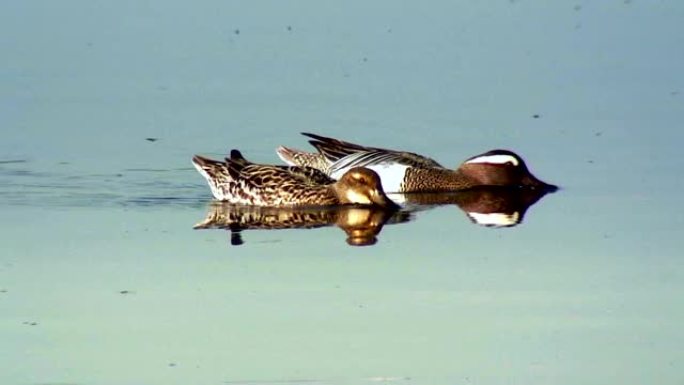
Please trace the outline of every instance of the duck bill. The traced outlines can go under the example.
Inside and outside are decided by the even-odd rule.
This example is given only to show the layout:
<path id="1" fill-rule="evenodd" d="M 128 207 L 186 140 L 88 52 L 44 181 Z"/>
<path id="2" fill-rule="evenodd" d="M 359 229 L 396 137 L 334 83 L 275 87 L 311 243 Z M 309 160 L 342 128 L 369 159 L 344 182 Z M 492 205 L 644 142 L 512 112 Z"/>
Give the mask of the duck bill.
<path id="1" fill-rule="evenodd" d="M 531 175 L 529 175 L 522 179 L 522 187 L 530 187 L 535 189 L 539 189 L 548 192 L 554 192 L 558 190 L 558 186 L 544 182 Z"/>
<path id="2" fill-rule="evenodd" d="M 397 209 L 400 207 L 396 203 L 387 197 L 384 193 L 375 191 L 370 196 L 372 203 L 378 206 L 388 209 Z"/>

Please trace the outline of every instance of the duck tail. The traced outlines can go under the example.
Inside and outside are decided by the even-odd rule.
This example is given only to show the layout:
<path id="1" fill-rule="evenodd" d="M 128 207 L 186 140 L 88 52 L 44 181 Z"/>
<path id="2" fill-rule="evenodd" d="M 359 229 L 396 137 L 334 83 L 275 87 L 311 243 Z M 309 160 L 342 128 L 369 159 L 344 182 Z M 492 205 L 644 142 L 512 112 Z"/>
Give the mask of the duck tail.
<path id="1" fill-rule="evenodd" d="M 197 170 L 207 181 L 212 189 L 213 193 L 218 181 L 224 179 L 226 172 L 226 164 L 223 162 L 207 158 L 196 154 L 192 159 L 193 164 Z"/>
<path id="2" fill-rule="evenodd" d="M 222 164 L 222 162 L 204 157 L 199 155 L 194 155 L 192 159 L 193 164 L 198 170 L 198 171 L 202 172 L 201 170 L 209 171 L 217 167 Z"/>
<path id="3" fill-rule="evenodd" d="M 197 155 L 193 156 L 192 162 L 198 172 L 211 182 L 213 181 L 224 180 L 228 177 L 234 180 L 238 179 L 243 168 L 251 164 L 251 163 L 243 157 L 239 150 L 233 149 L 230 153 L 230 158 L 225 158 L 225 161 L 216 160 Z"/>
<path id="4" fill-rule="evenodd" d="M 239 150 L 233 148 L 230 152 L 230 158 L 226 158 L 226 161 L 230 163 L 234 163 L 243 167 L 247 165 L 251 164 L 242 154 Z"/>
<path id="5" fill-rule="evenodd" d="M 284 146 L 280 146 L 276 149 L 276 153 L 281 160 L 286 163 L 290 166 L 302 166 L 298 161 L 299 154 L 304 154 L 304 151 L 297 150 L 293 148 L 289 148 Z"/>
<path id="6" fill-rule="evenodd" d="M 236 149 L 232 149 L 230 152 L 230 158 L 226 158 L 225 161 L 226 167 L 227 165 L 228 172 L 233 179 L 239 179 L 240 174 L 244 168 L 252 163 L 245 158 L 240 151 Z"/>
<path id="7" fill-rule="evenodd" d="M 291 166 L 306 167 L 310 167 L 326 173 L 329 171 L 329 166 L 333 163 L 321 153 L 312 153 L 285 147 L 280 145 L 276 151 L 279 157 L 286 163 Z"/>

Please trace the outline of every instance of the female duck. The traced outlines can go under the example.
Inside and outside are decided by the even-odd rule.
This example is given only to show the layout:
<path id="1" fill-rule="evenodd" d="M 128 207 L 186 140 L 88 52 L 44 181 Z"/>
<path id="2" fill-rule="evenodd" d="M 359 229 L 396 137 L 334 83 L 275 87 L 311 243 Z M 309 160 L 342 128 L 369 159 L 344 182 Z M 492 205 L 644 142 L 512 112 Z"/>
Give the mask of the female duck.
<path id="1" fill-rule="evenodd" d="M 372 169 L 380 175 L 384 190 L 389 193 L 434 192 L 457 191 L 482 186 L 516 186 L 542 189 L 552 191 L 558 188 L 538 179 L 529 171 L 523 159 L 512 151 L 504 150 L 493 150 L 467 159 L 455 170 L 445 168 L 433 159 L 415 153 L 363 146 L 335 139 L 308 133 L 302 134 L 313 139 L 309 142 L 317 149 L 319 153 L 309 153 L 281 146 L 276 150 L 282 160 L 291 165 L 315 167 L 333 178 L 338 178 L 352 167 L 364 167 Z"/>
<path id="2" fill-rule="evenodd" d="M 229 158 L 219 161 L 197 156 L 193 156 L 193 164 L 200 174 L 206 178 L 213 195 L 216 199 L 234 204 L 277 207 L 286 206 L 321 206 L 347 204 L 375 205 L 392 209 L 396 205 L 385 195 L 378 175 L 370 169 L 356 167 L 348 170 L 336 181 L 318 170 L 308 167 L 265 165 L 252 163 L 245 159 L 238 150 L 232 150 Z"/>

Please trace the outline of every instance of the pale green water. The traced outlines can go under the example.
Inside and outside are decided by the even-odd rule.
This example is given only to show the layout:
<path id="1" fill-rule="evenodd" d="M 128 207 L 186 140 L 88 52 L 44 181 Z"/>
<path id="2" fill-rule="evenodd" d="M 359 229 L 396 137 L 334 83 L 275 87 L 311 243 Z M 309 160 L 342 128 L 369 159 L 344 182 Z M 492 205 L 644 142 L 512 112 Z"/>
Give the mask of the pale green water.
<path id="1" fill-rule="evenodd" d="M 683 381 L 684 303 L 680 191 L 684 188 L 681 123 L 684 118 L 684 5 L 679 2 L 612 1 L 544 4 L 524 0 L 498 3 L 444 2 L 425 7 L 393 3 L 271 2 L 257 4 L 212 2 L 192 6 L 173 2 L 6 2 L 0 5 L 0 213 L 0 355 L 2 384 L 224 384 L 228 383 L 569 384 L 678 384 Z M 193 153 L 219 155 L 236 146 L 255 161 L 277 162 L 273 149 L 280 144 L 307 147 L 298 131 L 311 131 L 367 144 L 416 151 L 453 166 L 470 155 L 501 146 L 521 153 L 537 176 L 564 188 L 530 208 L 522 225 L 501 230 L 475 226 L 453 205 L 420 213 L 414 222 L 385 226 L 375 247 L 352 248 L 339 228 L 244 232 L 245 246 L 231 247 L 223 230 L 191 230 L 206 215 L 210 192 L 188 161 Z"/>

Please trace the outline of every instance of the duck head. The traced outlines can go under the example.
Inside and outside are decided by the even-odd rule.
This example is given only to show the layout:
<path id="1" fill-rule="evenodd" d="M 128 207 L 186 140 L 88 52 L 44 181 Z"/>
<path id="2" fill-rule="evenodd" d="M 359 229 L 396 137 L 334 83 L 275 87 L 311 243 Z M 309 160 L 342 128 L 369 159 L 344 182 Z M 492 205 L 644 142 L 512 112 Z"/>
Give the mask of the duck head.
<path id="1" fill-rule="evenodd" d="M 557 190 L 556 186 L 544 182 L 538 179 L 530 172 L 522 158 L 512 151 L 497 149 L 470 158 L 463 162 L 457 171 L 477 181 L 479 185 L 486 186 L 515 186 L 536 188 L 551 192 Z"/>
<path id="2" fill-rule="evenodd" d="M 397 205 L 386 196 L 382 187 L 381 180 L 377 173 L 370 169 L 361 167 L 356 167 L 347 171 L 337 182 L 332 185 L 337 195 L 342 203 L 347 204 L 376 205 L 385 208 L 392 209 L 396 209 Z"/>

